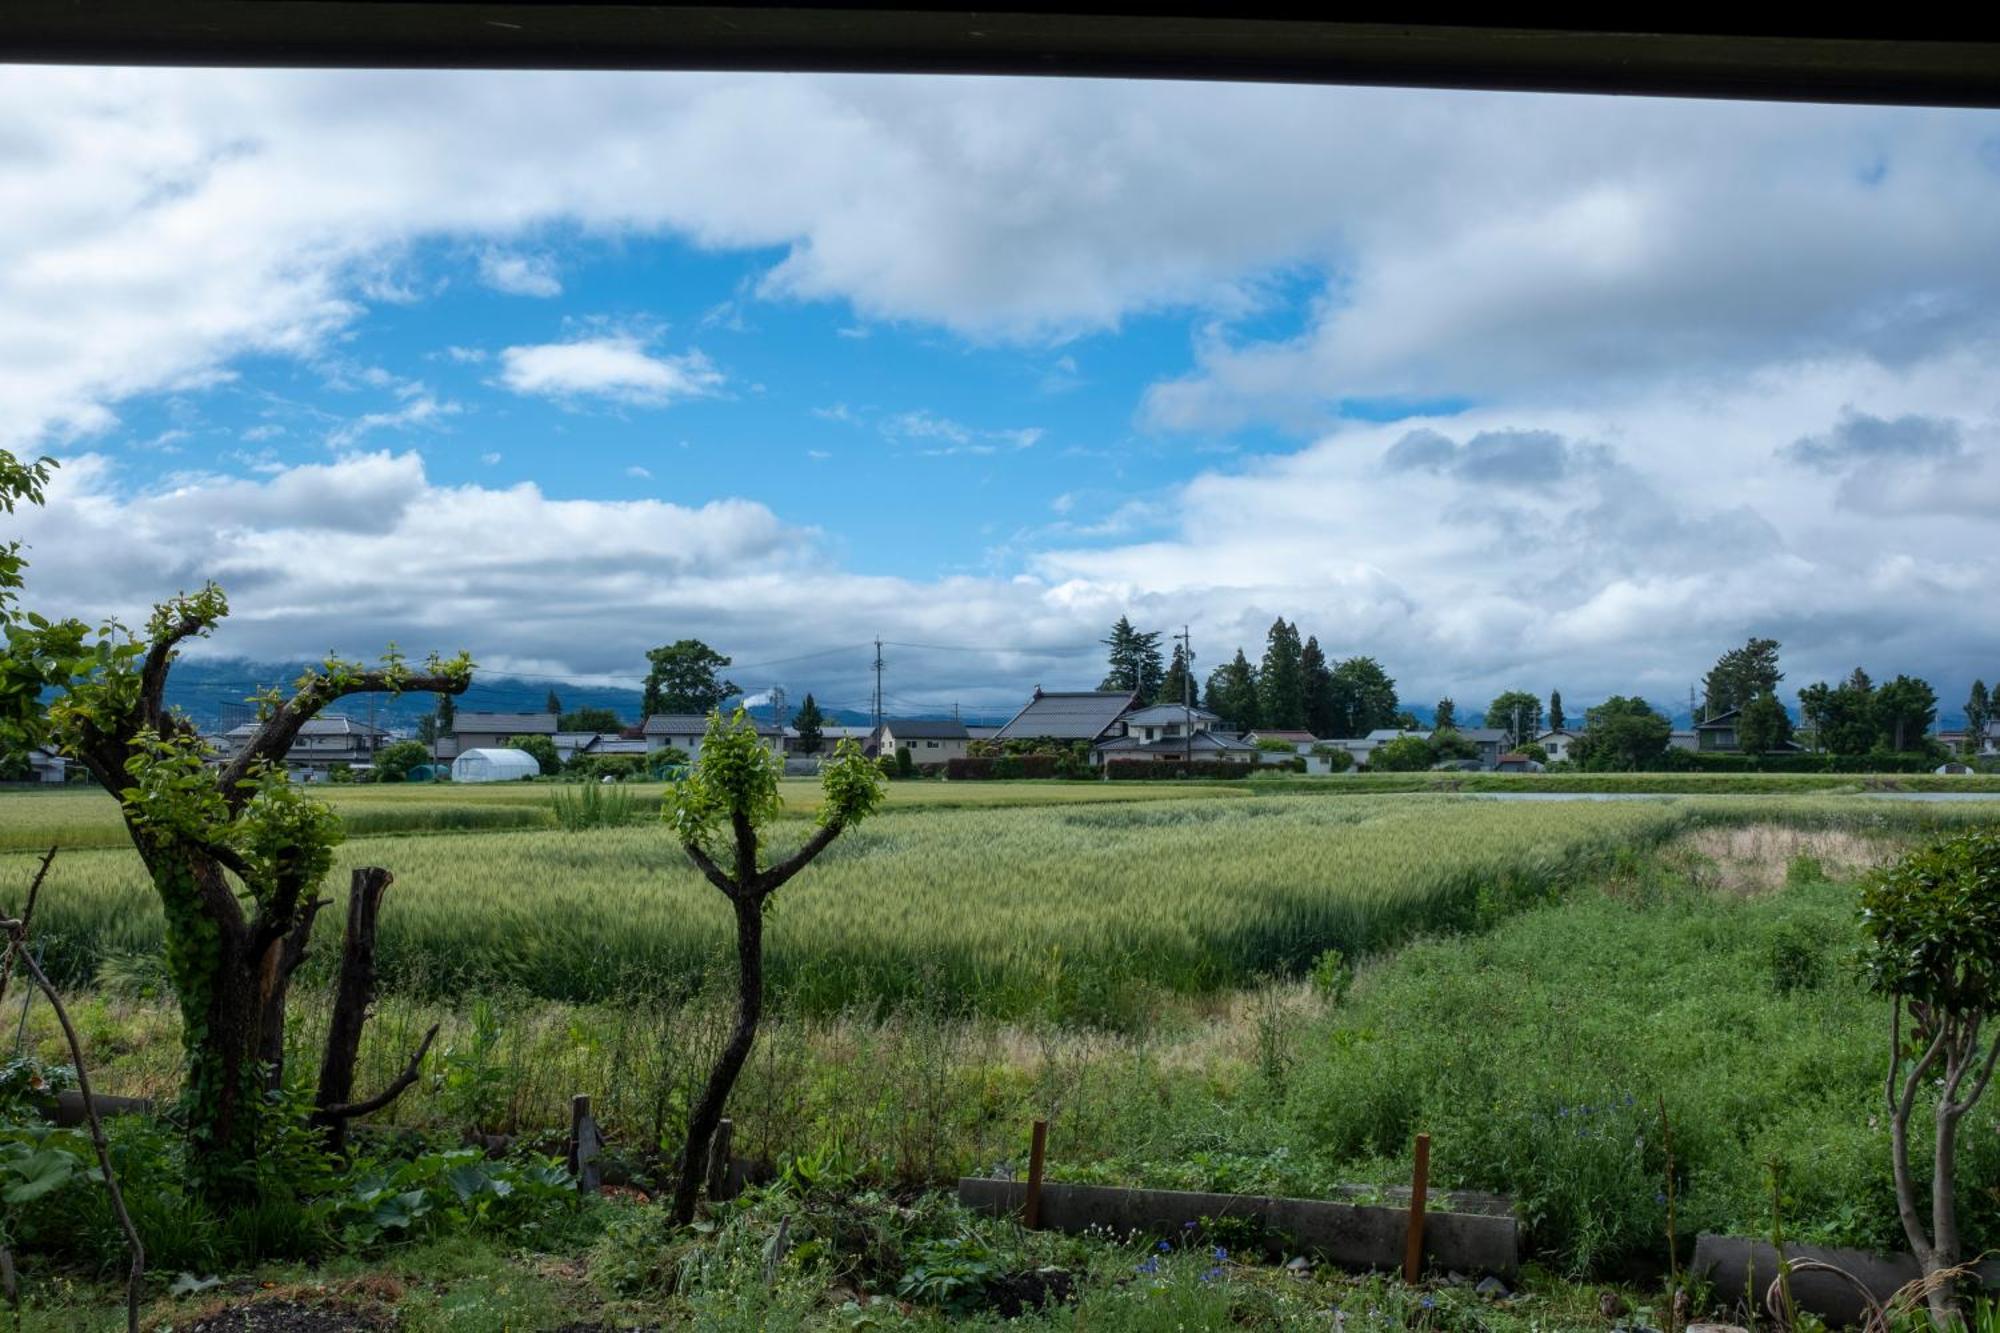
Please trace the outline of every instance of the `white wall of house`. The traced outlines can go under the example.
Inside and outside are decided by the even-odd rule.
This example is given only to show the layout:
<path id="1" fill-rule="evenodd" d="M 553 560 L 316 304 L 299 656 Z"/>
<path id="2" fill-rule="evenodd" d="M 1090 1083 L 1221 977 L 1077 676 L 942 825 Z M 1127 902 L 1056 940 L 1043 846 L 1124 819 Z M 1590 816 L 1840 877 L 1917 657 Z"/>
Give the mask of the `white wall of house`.
<path id="1" fill-rule="evenodd" d="M 916 764 L 937 764 L 967 756 L 969 740 L 965 738 L 900 738 L 895 736 L 890 724 L 885 723 L 880 753 L 889 754 L 896 750 L 908 751 Z"/>

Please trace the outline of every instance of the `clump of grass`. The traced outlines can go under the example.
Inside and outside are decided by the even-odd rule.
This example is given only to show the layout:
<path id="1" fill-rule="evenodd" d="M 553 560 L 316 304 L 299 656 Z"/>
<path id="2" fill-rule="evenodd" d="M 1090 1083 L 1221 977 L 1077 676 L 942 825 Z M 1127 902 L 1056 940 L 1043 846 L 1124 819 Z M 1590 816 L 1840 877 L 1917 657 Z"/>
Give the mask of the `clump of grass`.
<path id="1" fill-rule="evenodd" d="M 587 782 L 557 787 L 553 792 L 551 805 L 556 825 L 570 832 L 600 828 L 620 827 L 634 822 L 643 816 L 643 811 L 633 792 L 621 784 Z"/>

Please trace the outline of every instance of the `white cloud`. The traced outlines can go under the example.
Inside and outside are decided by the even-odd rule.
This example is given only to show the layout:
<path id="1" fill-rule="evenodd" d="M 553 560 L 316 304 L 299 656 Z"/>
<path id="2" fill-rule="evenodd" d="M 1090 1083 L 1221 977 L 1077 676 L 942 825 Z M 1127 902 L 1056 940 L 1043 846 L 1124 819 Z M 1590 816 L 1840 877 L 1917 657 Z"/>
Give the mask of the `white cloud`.
<path id="1" fill-rule="evenodd" d="M 651 471 L 643 466 L 633 465 L 625 468 L 625 475 L 634 479 L 647 480 L 652 479 L 653 475 Z"/>
<path id="2" fill-rule="evenodd" d="M 922 410 L 896 414 L 881 422 L 882 433 L 892 439 L 915 441 L 928 444 L 920 452 L 934 457 L 958 454 L 991 454 L 1006 450 L 1023 450 L 1033 447 L 1046 434 L 1042 428 L 984 429 L 971 427 L 955 420 Z"/>
<path id="3" fill-rule="evenodd" d="M 557 274 L 557 264 L 551 256 L 488 250 L 481 254 L 479 261 L 480 282 L 493 289 L 508 294 L 550 299 L 561 294 L 564 288 Z"/>
<path id="4" fill-rule="evenodd" d="M 622 335 L 608 335 L 561 343 L 507 347 L 501 354 L 500 384 L 517 393 L 566 401 L 594 399 L 635 406 L 664 406 L 676 400 L 712 394 L 720 389 L 725 379 L 699 350 L 672 357 L 650 354 L 639 339 Z"/>

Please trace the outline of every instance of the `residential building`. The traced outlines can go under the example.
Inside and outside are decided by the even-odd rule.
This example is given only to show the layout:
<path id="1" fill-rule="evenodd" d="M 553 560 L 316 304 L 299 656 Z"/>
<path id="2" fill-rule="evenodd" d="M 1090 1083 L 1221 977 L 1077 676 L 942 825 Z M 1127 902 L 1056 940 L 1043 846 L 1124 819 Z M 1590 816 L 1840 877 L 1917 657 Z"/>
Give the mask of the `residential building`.
<path id="1" fill-rule="evenodd" d="M 1247 739 L 1215 730 L 1221 718 L 1208 710 L 1176 704 L 1160 704 L 1127 710 L 1118 719 L 1117 733 L 1093 743 L 1092 762 L 1099 764 L 1114 761 L 1148 760 L 1167 761 L 1190 758 L 1198 762 L 1257 763 L 1258 748 Z"/>
<path id="2" fill-rule="evenodd" d="M 66 757 L 51 751 L 35 747 L 27 753 L 32 776 L 30 780 L 38 783 L 61 784 L 67 780 L 69 762 Z"/>
<path id="3" fill-rule="evenodd" d="M 646 718 L 643 725 L 643 736 L 649 751 L 672 747 L 685 752 L 691 760 L 698 758 L 708 723 L 708 716 L 696 714 L 680 715 L 654 715 Z M 774 723 L 752 720 L 759 740 L 779 756 L 783 756 L 785 745 L 784 729 Z"/>
<path id="4" fill-rule="evenodd" d="M 386 730 L 339 714 L 324 714 L 304 722 L 283 759 L 287 769 L 306 777 L 323 777 L 337 767 L 359 768 L 372 765 L 376 753 L 393 739 Z M 243 722 L 220 737 L 220 758 L 232 758 L 243 750 L 262 728 L 262 722 Z"/>
<path id="5" fill-rule="evenodd" d="M 1496 769 L 1502 756 L 1511 748 L 1511 733 L 1505 729 L 1480 727 L 1459 729 L 1459 734 L 1474 744 L 1478 750 L 1477 760 L 1483 769 L 1490 770 Z"/>
<path id="6" fill-rule="evenodd" d="M 830 756 L 841 740 L 852 740 L 862 747 L 864 753 L 872 757 L 875 753 L 875 735 L 873 727 L 834 725 L 829 724 L 821 726 L 818 756 Z M 796 727 L 788 726 L 784 730 L 784 743 L 786 754 L 793 756 L 802 756 L 800 737 Z"/>
<path id="7" fill-rule="evenodd" d="M 1583 733 L 1563 728 L 1546 730 L 1535 738 L 1535 744 L 1539 745 L 1547 755 L 1550 762 L 1566 761 L 1574 758 L 1573 752 L 1577 742 L 1581 740 Z"/>
<path id="8" fill-rule="evenodd" d="M 1668 743 L 1668 748 L 1673 749 L 1693 751 L 1700 748 L 1697 733 L 1691 730 L 1675 730 L 1670 732 Z"/>
<path id="9" fill-rule="evenodd" d="M 1254 746 L 1266 741 L 1279 741 L 1291 746 L 1297 753 L 1304 753 L 1319 741 L 1310 731 L 1291 729 L 1259 729 L 1245 733 L 1243 739 Z"/>
<path id="10" fill-rule="evenodd" d="M 557 714 L 546 712 L 525 713 L 461 712 L 455 716 L 451 734 L 458 752 L 476 748 L 505 748 L 512 737 L 534 735 L 548 736 L 553 740 L 560 730 Z"/>
<path id="11" fill-rule="evenodd" d="M 1497 772 L 1516 773 L 1530 773 L 1543 771 L 1544 765 L 1525 754 L 1512 751 L 1499 755 L 1493 767 Z"/>
<path id="12" fill-rule="evenodd" d="M 939 764 L 966 756 L 969 737 L 964 725 L 956 721 L 937 721 L 913 719 L 885 719 L 876 738 L 877 753 L 885 756 L 906 750 L 915 764 Z"/>
<path id="13" fill-rule="evenodd" d="M 1979 744 L 1974 753 L 1981 757 L 1992 757 L 2000 754 L 2000 721 L 1987 723 Z M 1969 732 L 1964 727 L 1941 731 L 1937 735 L 1938 741 L 1947 747 L 1956 755 L 1964 755 Z"/>
<path id="14" fill-rule="evenodd" d="M 1696 749 L 1703 752 L 1737 753 L 1739 749 L 1737 726 L 1740 710 L 1731 709 L 1696 723 L 1693 729 L 1696 740 Z"/>
<path id="15" fill-rule="evenodd" d="M 1038 685 L 1030 702 L 994 734 L 997 741 L 1019 740 L 1080 741 L 1092 744 L 1124 735 L 1123 716 L 1135 707 L 1136 693 L 1117 691 L 1044 692 Z"/>

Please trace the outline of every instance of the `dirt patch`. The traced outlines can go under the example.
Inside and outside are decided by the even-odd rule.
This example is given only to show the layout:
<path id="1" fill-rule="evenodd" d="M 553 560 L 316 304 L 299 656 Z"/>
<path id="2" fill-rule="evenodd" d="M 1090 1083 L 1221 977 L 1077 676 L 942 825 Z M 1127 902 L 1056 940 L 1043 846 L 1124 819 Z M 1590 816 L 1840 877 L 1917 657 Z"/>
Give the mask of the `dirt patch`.
<path id="1" fill-rule="evenodd" d="M 1013 1273 L 988 1281 L 986 1292 L 989 1308 L 1003 1318 L 1011 1320 L 1056 1304 L 1065 1304 L 1073 1298 L 1074 1275 L 1061 1269 L 1041 1269 Z"/>
<path id="2" fill-rule="evenodd" d="M 345 1310 L 313 1306 L 290 1300 L 265 1300 L 251 1303 L 224 1307 L 198 1318 L 186 1326 L 188 1333 L 368 1333 L 389 1327 L 387 1323 Z"/>
<path id="3" fill-rule="evenodd" d="M 1704 828 L 1677 839 L 1672 849 L 1687 856 L 1721 890 L 1742 894 L 1764 893 L 1786 885 L 1797 866 L 1799 873 L 1832 880 L 1853 879 L 1891 860 L 1901 849 L 1894 840 L 1865 836 L 1842 829 L 1803 829 L 1774 824 L 1757 824 L 1728 828 Z"/>

